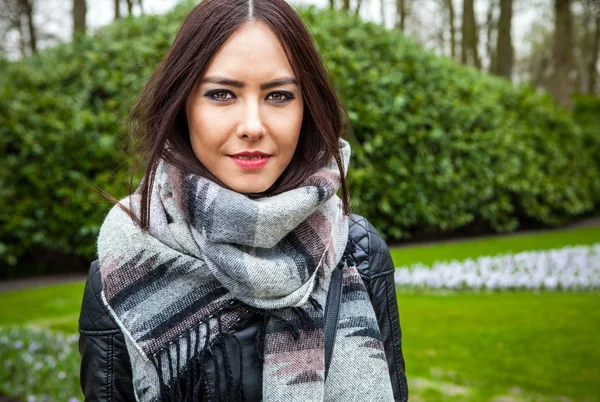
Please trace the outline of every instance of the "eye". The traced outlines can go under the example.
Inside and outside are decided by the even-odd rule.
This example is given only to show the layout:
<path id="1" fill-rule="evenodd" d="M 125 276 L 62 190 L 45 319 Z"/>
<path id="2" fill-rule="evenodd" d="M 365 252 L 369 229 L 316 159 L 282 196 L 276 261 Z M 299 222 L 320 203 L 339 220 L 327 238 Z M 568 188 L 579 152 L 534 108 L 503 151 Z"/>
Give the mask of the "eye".
<path id="1" fill-rule="evenodd" d="M 220 90 L 222 89 L 218 90 L 215 90 L 205 93 L 205 96 L 209 98 L 211 100 L 217 102 L 226 102 L 235 98 L 234 94 L 230 91 L 226 90 Z"/>
<path id="2" fill-rule="evenodd" d="M 267 100 L 269 100 L 273 102 L 274 103 L 285 103 L 290 101 L 294 99 L 294 95 L 292 93 L 283 91 L 280 91 L 271 93 L 267 96 Z"/>

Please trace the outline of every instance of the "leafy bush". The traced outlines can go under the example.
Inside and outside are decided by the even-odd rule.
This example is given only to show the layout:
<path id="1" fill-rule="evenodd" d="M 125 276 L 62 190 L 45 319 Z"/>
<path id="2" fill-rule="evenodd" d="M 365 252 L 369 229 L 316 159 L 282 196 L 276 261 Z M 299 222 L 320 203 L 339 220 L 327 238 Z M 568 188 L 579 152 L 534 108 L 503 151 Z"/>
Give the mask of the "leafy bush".
<path id="1" fill-rule="evenodd" d="M 22 270 L 11 269 L 24 254 L 46 250 L 54 250 L 92 260 L 95 254 L 95 240 L 104 216 L 111 206 L 97 189 L 102 189 L 117 197 L 124 196 L 129 188 L 127 176 L 128 160 L 123 151 L 123 129 L 121 125 L 134 97 L 168 48 L 178 25 L 187 11 L 187 7 L 179 7 L 172 14 L 165 16 L 148 16 L 137 19 L 125 19 L 89 36 L 78 37 L 71 43 L 41 52 L 39 56 L 4 65 L 0 80 L 0 153 L 3 162 L 0 177 L 0 260 L 6 268 L 0 271 L 8 274 L 23 275 Z"/>
<path id="2" fill-rule="evenodd" d="M 585 125 L 596 130 L 596 135 L 600 137 L 600 97 L 588 95 L 576 95 L 574 98 L 574 115 L 577 122 Z"/>
<path id="3" fill-rule="evenodd" d="M 517 88 L 508 83 L 434 55 L 404 36 L 344 14 L 311 8 L 302 10 L 341 95 L 347 106 L 353 127 L 353 159 L 349 180 L 355 211 L 366 215 L 383 234 L 396 239 L 406 237 L 417 231 L 447 231 L 482 222 L 499 231 L 515 230 L 524 219 L 555 226 L 593 209 L 600 199 L 600 169 L 594 155 L 599 148 L 600 140 L 586 124 L 578 124 L 569 113 L 554 106 L 548 97 L 527 88 Z M 126 195 L 128 159 L 123 150 L 123 129 L 119 126 L 133 98 L 166 51 L 179 24 L 189 9 L 189 3 L 166 15 L 127 19 L 21 62 L 0 64 L 0 152 L 4 164 L 0 176 L 0 261 L 11 266 L 37 250 L 54 250 L 91 260 L 95 254 L 95 237 L 110 204 L 98 194 L 98 187 L 117 197 Z"/>
<path id="4" fill-rule="evenodd" d="M 355 140 L 351 188 L 358 211 L 364 213 L 380 231 L 393 238 L 405 237 L 415 231 L 456 229 L 472 223 L 485 222 L 497 231 L 513 231 L 524 219 L 548 225 L 559 225 L 594 208 L 600 199 L 600 171 L 590 144 L 600 145 L 600 137 L 592 138 L 577 124 L 569 113 L 555 106 L 548 97 L 529 88 L 518 88 L 506 81 L 457 64 L 428 52 L 404 36 L 338 13 L 324 13 L 313 10 L 305 14 L 350 113 Z"/>
<path id="5" fill-rule="evenodd" d="M 61 401 L 76 402 L 83 399 L 81 393 L 79 383 L 79 372 L 80 358 L 77 350 L 78 334 L 68 335 L 32 327 L 18 327 L 0 327 L 0 361 L 2 365 L 0 372 L 0 395 L 5 395 L 17 397 L 26 397 L 28 401 Z"/>

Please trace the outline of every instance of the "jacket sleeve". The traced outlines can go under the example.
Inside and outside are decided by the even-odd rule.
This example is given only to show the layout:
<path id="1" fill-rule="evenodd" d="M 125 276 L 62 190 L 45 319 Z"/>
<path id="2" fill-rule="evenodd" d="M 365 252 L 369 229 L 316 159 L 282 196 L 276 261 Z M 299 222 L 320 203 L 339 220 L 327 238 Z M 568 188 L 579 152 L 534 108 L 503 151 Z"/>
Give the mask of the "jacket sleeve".
<path id="1" fill-rule="evenodd" d="M 133 389 L 130 360 L 125 343 L 124 336 L 110 316 L 101 299 L 100 293 L 102 288 L 99 268 L 96 260 L 91 267 L 85 287 L 79 321 L 79 351 L 81 356 L 80 383 L 86 401 L 118 402 L 135 400 Z"/>
<path id="2" fill-rule="evenodd" d="M 367 288 L 378 322 L 381 333 L 388 365 L 395 401 L 408 401 L 408 389 L 405 371 L 405 363 L 402 351 L 402 336 L 396 294 L 394 276 L 395 268 L 388 247 L 376 230 L 365 218 L 354 215 L 354 222 L 350 225 L 359 225 L 351 229 L 351 235 L 356 234 L 352 238 L 357 248 L 357 257 L 358 269 Z"/>

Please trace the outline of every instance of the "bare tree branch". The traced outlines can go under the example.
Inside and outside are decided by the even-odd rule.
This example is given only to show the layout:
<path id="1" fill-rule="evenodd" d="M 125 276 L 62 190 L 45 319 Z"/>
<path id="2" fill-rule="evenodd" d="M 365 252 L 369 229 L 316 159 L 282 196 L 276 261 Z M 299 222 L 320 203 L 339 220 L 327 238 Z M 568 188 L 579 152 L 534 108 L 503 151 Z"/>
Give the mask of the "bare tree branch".
<path id="1" fill-rule="evenodd" d="M 449 20 L 448 22 L 450 33 L 450 43 L 451 55 L 452 59 L 456 59 L 456 39 L 455 18 L 455 14 L 453 2 L 452 0 L 444 0 L 445 6 L 448 12 L 448 16 Z"/>

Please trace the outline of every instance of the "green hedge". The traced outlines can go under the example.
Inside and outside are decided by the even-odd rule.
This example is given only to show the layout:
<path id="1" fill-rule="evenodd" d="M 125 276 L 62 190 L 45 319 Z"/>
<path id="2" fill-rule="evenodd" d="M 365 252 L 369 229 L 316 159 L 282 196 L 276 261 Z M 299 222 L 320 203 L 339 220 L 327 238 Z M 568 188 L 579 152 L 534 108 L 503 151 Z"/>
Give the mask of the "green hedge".
<path id="1" fill-rule="evenodd" d="M 597 136 L 600 136 L 600 97 L 588 95 L 576 95 L 573 97 L 574 103 L 574 116 L 577 122 L 589 128 L 594 128 Z"/>
<path id="2" fill-rule="evenodd" d="M 120 198 L 128 192 L 128 160 L 122 151 L 125 131 L 121 124 L 135 96 L 167 50 L 178 27 L 188 8 L 180 7 L 168 15 L 122 20 L 91 35 L 79 37 L 72 42 L 41 52 L 38 56 L 14 63 L 0 65 L 3 70 L 0 75 L 0 154 L 3 161 L 0 175 L 0 263 L 6 266 L 0 271 L 9 276 L 24 274 L 14 266 L 23 262 L 23 256 L 39 253 L 43 257 L 48 250 L 74 256 L 89 261 L 95 257 L 95 239 L 104 216 L 111 206 L 100 193 L 100 188 Z M 26 268 L 39 273 L 55 267 L 33 265 Z"/>
<path id="3" fill-rule="evenodd" d="M 498 231 L 510 231 L 526 220 L 555 226 L 594 209 L 600 201 L 600 167 L 597 160 L 600 138 L 589 121 L 578 123 L 571 114 L 555 106 L 548 97 L 435 56 L 397 32 L 390 32 L 341 13 L 308 9 L 302 10 L 348 109 L 353 127 L 353 154 L 350 181 L 354 211 L 365 214 L 387 238 L 400 239 L 419 231 L 455 229 L 483 221 Z M 95 256 L 95 236 L 110 205 L 97 193 L 99 187 L 118 197 L 128 193 L 127 158 L 122 151 L 124 130 L 120 125 L 136 94 L 167 49 L 189 6 L 184 5 L 167 15 L 125 19 L 106 28 L 20 62 L 0 64 L 0 155 L 3 161 L 0 180 L 0 261 L 6 266 L 14 266 L 31 253 L 52 250 L 90 260 Z"/>
<path id="4" fill-rule="evenodd" d="M 600 138 L 577 124 L 571 114 L 555 106 L 548 97 L 529 88 L 518 88 L 503 80 L 457 64 L 446 58 L 437 57 L 397 32 L 385 32 L 380 27 L 338 14 L 310 13 L 307 18 L 349 110 L 356 141 L 362 146 L 355 146 L 351 187 L 357 209 L 367 215 L 376 227 L 392 238 L 405 237 L 416 231 L 456 229 L 475 222 L 485 222 L 498 231 L 511 231 L 518 228 L 520 221 L 534 221 L 548 225 L 558 225 L 593 209 L 600 201 L 600 179 L 597 152 Z"/>

